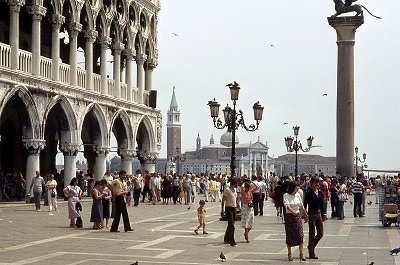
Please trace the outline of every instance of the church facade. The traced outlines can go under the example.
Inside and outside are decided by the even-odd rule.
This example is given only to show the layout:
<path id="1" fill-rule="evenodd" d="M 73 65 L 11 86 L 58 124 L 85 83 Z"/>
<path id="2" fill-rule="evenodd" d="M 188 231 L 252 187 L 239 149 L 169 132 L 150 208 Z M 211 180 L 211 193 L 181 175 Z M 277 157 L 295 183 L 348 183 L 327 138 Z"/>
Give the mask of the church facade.
<path id="1" fill-rule="evenodd" d="M 196 139 L 196 148 L 192 150 L 186 150 L 182 156 L 180 151 L 181 143 L 181 136 L 180 109 L 179 111 L 174 88 L 169 109 L 167 113 L 167 158 L 163 159 L 158 159 L 156 163 L 156 171 L 164 173 L 177 172 L 181 173 L 186 172 L 190 172 L 196 174 L 209 174 L 209 173 L 230 175 L 230 169 L 232 138 L 231 133 L 227 132 L 222 135 L 219 143 L 215 143 L 213 135 L 210 139 L 209 144 L 202 146 L 199 134 Z M 240 143 L 236 134 L 235 144 L 236 142 L 236 171 L 238 176 L 246 175 L 266 175 L 273 170 L 269 162 L 271 159 L 268 155 L 268 147 L 267 143 L 262 143 L 259 138 L 255 143 Z"/>
<path id="2" fill-rule="evenodd" d="M 87 160 L 88 170 L 92 172 L 96 179 L 102 179 L 106 169 L 106 155 L 114 148 L 122 160 L 122 169 L 132 172 L 132 158 L 137 157 L 140 161 L 142 169 L 155 171 L 155 161 L 161 147 L 162 116 L 156 106 L 156 90 L 153 86 L 152 76 L 158 60 L 157 37 L 157 15 L 160 10 L 159 0 L 95 0 L 91 1 L 75 0 L 54 0 L 50 1 L 36 0 L 9 0 L 0 2 L 0 168 L 5 172 L 23 172 L 29 185 L 37 169 L 46 175 L 56 168 L 56 154 L 62 152 L 64 159 L 64 186 L 75 176 L 77 152 L 82 152 Z M 113 133 L 117 141 L 117 146 L 111 147 L 110 137 Z"/>

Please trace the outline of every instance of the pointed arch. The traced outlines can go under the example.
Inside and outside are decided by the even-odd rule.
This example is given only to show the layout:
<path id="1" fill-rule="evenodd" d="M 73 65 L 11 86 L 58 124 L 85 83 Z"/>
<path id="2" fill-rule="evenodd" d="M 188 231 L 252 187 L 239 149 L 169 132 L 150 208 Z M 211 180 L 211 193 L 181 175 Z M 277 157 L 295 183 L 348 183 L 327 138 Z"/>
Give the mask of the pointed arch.
<path id="1" fill-rule="evenodd" d="M 108 138 L 109 140 L 108 132 L 107 123 L 104 112 L 103 111 L 98 103 L 91 103 L 87 108 L 83 117 L 86 117 L 88 114 L 92 112 L 98 123 L 100 136 L 95 139 L 95 142 L 91 143 L 100 146 L 108 146 Z M 79 127 L 80 128 L 82 129 L 84 125 L 85 118 L 83 118 Z M 82 131 L 78 133 L 82 134 Z M 82 137 L 82 135 L 79 136 Z"/>
<path id="2" fill-rule="evenodd" d="M 110 137 L 112 132 L 113 132 L 117 139 L 118 143 L 118 148 L 133 149 L 134 149 L 134 142 L 132 125 L 129 117 L 126 111 L 124 110 L 120 110 L 115 113 L 115 114 L 112 120 L 110 129 L 109 133 Z M 125 140 L 120 138 L 125 137 Z"/>
<path id="3" fill-rule="evenodd" d="M 57 104 L 60 104 L 66 115 L 68 123 L 68 128 L 70 131 L 77 130 L 78 126 L 77 127 L 76 113 L 75 113 L 73 108 L 67 97 L 63 95 L 56 95 L 48 105 L 46 108 L 44 116 L 43 125 L 45 124 L 49 113 L 53 107 Z"/>
<path id="4" fill-rule="evenodd" d="M 23 138 L 30 139 L 43 139 L 42 129 L 39 116 L 37 109 L 37 106 L 32 96 L 29 91 L 25 86 L 21 85 L 16 85 L 6 94 L 1 103 L 0 108 L 0 117 L 8 101 L 12 99 L 15 96 L 21 99 L 21 100 L 25 106 L 28 113 L 29 120 L 29 124 L 25 124 L 26 126 L 30 126 L 30 128 L 24 128 L 23 133 Z"/>
<path id="5" fill-rule="evenodd" d="M 138 123 L 135 134 L 136 141 L 140 150 L 145 150 L 153 152 L 157 151 L 156 146 L 156 139 L 154 136 L 154 129 L 152 123 L 150 119 L 147 115 L 143 115 L 145 116 L 142 116 Z"/>

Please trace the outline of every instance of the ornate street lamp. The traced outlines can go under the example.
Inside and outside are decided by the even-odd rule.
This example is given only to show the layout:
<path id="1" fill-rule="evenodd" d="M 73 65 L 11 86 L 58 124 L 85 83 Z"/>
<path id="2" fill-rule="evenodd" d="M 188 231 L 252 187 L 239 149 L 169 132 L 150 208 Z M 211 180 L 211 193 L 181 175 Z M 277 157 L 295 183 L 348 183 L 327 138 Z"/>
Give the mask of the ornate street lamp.
<path id="1" fill-rule="evenodd" d="M 357 156 L 359 155 L 358 154 L 359 149 L 356 145 L 355 150 L 355 163 L 356 161 L 355 170 L 355 174 L 357 178 L 358 172 L 358 162 L 363 163 L 365 162 L 367 156 L 365 152 L 363 153 L 362 157 L 362 161 L 361 158 Z"/>
<path id="2" fill-rule="evenodd" d="M 312 143 L 314 138 L 313 136 L 309 136 L 307 139 L 307 147 L 305 148 L 304 149 L 298 137 L 300 126 L 294 126 L 293 128 L 294 134 L 294 138 L 290 136 L 284 138 L 285 140 L 285 145 L 287 149 L 288 152 L 295 152 L 295 177 L 299 176 L 298 175 L 298 153 L 300 150 L 304 152 L 309 152 L 312 147 Z"/>
<path id="3" fill-rule="evenodd" d="M 174 157 L 170 152 L 170 157 L 172 162 L 177 162 L 177 174 L 179 178 L 179 174 L 180 162 L 184 162 L 186 159 L 186 154 L 181 155 L 180 150 L 180 148 L 178 147 L 176 147 L 176 154 Z"/>
<path id="4" fill-rule="evenodd" d="M 243 114 L 242 110 L 236 111 L 236 102 L 238 99 L 240 89 L 239 84 L 234 81 L 233 83 L 226 85 L 230 90 L 231 99 L 233 103 L 233 109 L 228 105 L 222 110 L 224 117 L 224 123 L 219 117 L 219 110 L 220 104 L 214 100 L 207 103 L 210 108 L 211 119 L 213 119 L 214 127 L 218 129 L 223 129 L 227 127 L 228 130 L 231 134 L 231 161 L 230 165 L 231 173 L 231 177 L 235 177 L 235 167 L 236 169 L 235 160 L 236 159 L 235 152 L 235 139 L 236 131 L 240 126 L 247 131 L 254 131 L 258 129 L 259 124 L 262 119 L 263 111 L 264 107 L 261 106 L 258 101 L 253 105 L 253 108 L 255 123 L 248 126 L 245 125 Z"/>

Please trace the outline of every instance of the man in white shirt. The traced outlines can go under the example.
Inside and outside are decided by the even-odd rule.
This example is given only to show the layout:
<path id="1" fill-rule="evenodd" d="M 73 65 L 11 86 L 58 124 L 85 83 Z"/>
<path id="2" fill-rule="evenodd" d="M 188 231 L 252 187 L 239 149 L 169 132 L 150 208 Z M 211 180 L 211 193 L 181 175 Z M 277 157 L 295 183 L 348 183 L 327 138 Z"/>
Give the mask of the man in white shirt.
<path id="1" fill-rule="evenodd" d="M 225 188 L 223 194 L 221 205 L 221 217 L 226 217 L 228 223 L 225 234 L 224 239 L 224 243 L 228 243 L 232 246 L 235 246 L 236 244 L 234 237 L 235 229 L 236 210 L 237 204 L 237 195 L 236 191 L 237 183 L 237 178 L 231 178 L 229 187 Z"/>

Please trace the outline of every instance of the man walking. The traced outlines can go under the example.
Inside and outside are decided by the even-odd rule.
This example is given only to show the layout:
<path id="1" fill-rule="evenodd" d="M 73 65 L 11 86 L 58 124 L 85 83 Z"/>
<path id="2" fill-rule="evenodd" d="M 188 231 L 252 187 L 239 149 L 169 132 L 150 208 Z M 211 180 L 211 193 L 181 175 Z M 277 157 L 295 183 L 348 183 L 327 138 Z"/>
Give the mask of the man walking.
<path id="1" fill-rule="evenodd" d="M 362 213 L 362 196 L 364 187 L 363 186 L 361 182 L 362 177 L 358 175 L 356 181 L 352 183 L 352 191 L 354 196 L 353 211 L 353 216 L 356 217 L 364 217 Z"/>
<path id="2" fill-rule="evenodd" d="M 36 176 L 32 179 L 32 182 L 30 186 L 30 190 L 31 192 L 33 187 L 34 200 L 36 209 L 36 211 L 41 211 L 40 207 L 41 201 L 41 197 L 43 190 L 44 185 L 45 187 L 45 182 L 43 178 L 43 177 L 40 176 L 40 172 L 38 171 L 35 172 Z"/>
<path id="3" fill-rule="evenodd" d="M 231 178 L 229 188 L 225 188 L 224 190 L 222 199 L 221 204 L 221 217 L 227 216 L 226 217 L 228 223 L 225 234 L 224 239 L 224 243 L 228 243 L 232 246 L 235 246 L 236 244 L 234 237 L 235 229 L 236 210 L 237 204 L 237 195 L 236 190 L 237 186 L 237 182 L 236 178 Z"/>
<path id="4" fill-rule="evenodd" d="M 112 181 L 111 184 L 113 191 L 113 195 L 115 196 L 116 210 L 115 216 L 113 220 L 110 232 L 119 232 L 118 229 L 119 224 L 120 220 L 122 214 L 124 226 L 124 231 L 126 232 L 133 231 L 133 229 L 131 228 L 128 214 L 125 201 L 125 196 L 128 192 L 126 186 L 124 185 L 124 181 L 126 177 L 126 172 L 124 171 L 120 171 L 119 174 L 119 178 Z"/>

